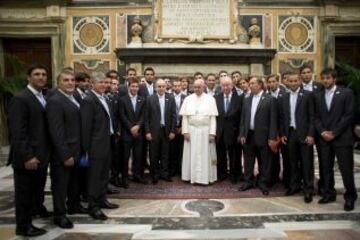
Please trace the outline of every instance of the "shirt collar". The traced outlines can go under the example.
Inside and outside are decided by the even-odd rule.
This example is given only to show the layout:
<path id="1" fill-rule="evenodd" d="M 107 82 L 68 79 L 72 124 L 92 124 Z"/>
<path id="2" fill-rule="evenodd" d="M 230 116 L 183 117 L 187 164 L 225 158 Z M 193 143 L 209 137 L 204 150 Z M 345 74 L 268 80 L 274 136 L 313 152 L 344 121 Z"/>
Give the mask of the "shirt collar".
<path id="1" fill-rule="evenodd" d="M 137 96 L 138 95 L 134 95 L 134 96 L 130 94 L 132 93 L 129 93 L 129 97 L 132 98 L 136 98 Z"/>
<path id="2" fill-rule="evenodd" d="M 300 87 L 295 91 L 290 90 L 290 93 L 293 94 L 298 94 L 300 90 Z"/>
<path id="3" fill-rule="evenodd" d="M 65 92 L 59 88 L 58 87 L 59 92 L 63 94 L 65 96 L 69 98 L 73 97 L 73 95 L 71 94 L 69 94 Z"/>
<path id="4" fill-rule="evenodd" d="M 330 89 L 329 89 L 324 90 L 328 93 L 334 93 L 336 89 L 336 85 L 335 85 Z"/>
<path id="5" fill-rule="evenodd" d="M 34 88 L 29 84 L 28 83 L 27 88 L 35 95 L 42 95 L 42 92 L 37 90 Z"/>
<path id="6" fill-rule="evenodd" d="M 164 93 L 161 97 L 158 93 L 157 95 L 159 99 L 163 99 L 165 96 L 165 95 Z"/>
<path id="7" fill-rule="evenodd" d="M 303 86 L 309 86 L 313 84 L 313 80 L 309 81 L 308 83 L 304 83 L 303 81 Z"/>
<path id="8" fill-rule="evenodd" d="M 254 97 L 259 97 L 257 98 L 261 97 L 262 93 L 263 95 L 263 90 L 261 90 L 258 94 L 254 94 Z"/>
<path id="9" fill-rule="evenodd" d="M 230 98 L 232 97 L 232 91 L 227 95 L 229 99 Z M 224 92 L 223 96 L 224 94 L 224 98 L 226 98 L 226 94 Z"/>
<path id="10" fill-rule="evenodd" d="M 148 88 L 153 86 L 153 83 L 149 84 L 146 80 L 145 83 Z"/>
<path id="11" fill-rule="evenodd" d="M 275 91 L 271 91 L 270 89 L 270 93 L 272 94 L 275 94 L 277 96 L 279 94 L 280 88 L 278 87 Z"/>
<path id="12" fill-rule="evenodd" d="M 103 95 L 96 92 L 97 91 L 91 90 L 99 99 L 103 99 Z"/>

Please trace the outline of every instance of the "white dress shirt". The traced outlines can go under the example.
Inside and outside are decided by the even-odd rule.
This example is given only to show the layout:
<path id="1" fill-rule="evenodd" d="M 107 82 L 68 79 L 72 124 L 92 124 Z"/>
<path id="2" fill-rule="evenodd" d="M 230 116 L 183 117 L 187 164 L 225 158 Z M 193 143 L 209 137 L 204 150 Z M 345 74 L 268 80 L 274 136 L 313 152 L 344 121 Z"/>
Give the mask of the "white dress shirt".
<path id="1" fill-rule="evenodd" d="M 313 91 L 313 80 L 312 80 L 308 83 L 303 83 L 303 89 L 311 92 Z"/>
<path id="2" fill-rule="evenodd" d="M 105 109 L 107 113 L 109 118 L 110 132 L 111 136 L 114 132 L 112 122 L 110 111 L 109 107 L 103 95 L 98 94 L 98 93 L 93 90 L 92 91 L 98 98 L 102 104 Z"/>
<path id="3" fill-rule="evenodd" d="M 216 95 L 215 94 L 215 88 L 217 87 L 214 87 L 213 90 L 212 90 L 208 88 L 207 89 L 207 94 L 211 95 L 212 96 Z"/>
<path id="4" fill-rule="evenodd" d="M 80 95 L 83 100 L 86 96 L 86 93 L 79 88 L 76 88 L 76 90 Z"/>
<path id="5" fill-rule="evenodd" d="M 45 108 L 46 104 L 46 101 L 42 92 L 37 90 L 34 88 L 29 84 L 28 83 L 27 87 L 36 97 L 43 107 Z"/>
<path id="6" fill-rule="evenodd" d="M 290 127 L 292 127 L 296 129 L 296 114 L 295 116 L 296 109 L 296 105 L 298 96 L 300 89 L 299 87 L 294 93 L 294 91 L 290 91 L 290 100 L 289 98 L 290 104 Z"/>
<path id="7" fill-rule="evenodd" d="M 251 109 L 250 127 L 251 130 L 254 130 L 255 128 L 255 117 L 257 108 L 263 93 L 263 91 L 260 91 L 258 94 L 254 95 L 253 94 Z"/>
<path id="8" fill-rule="evenodd" d="M 136 107 L 137 95 L 134 96 L 130 94 L 129 95 L 132 105 L 134 112 L 136 111 Z"/>
<path id="9" fill-rule="evenodd" d="M 326 100 L 327 109 L 330 110 L 332 100 L 336 89 L 336 85 L 335 85 L 330 89 L 326 89 L 325 92 L 325 102 Z"/>
<path id="10" fill-rule="evenodd" d="M 243 90 L 242 89 L 235 86 L 235 89 L 238 95 L 240 96 L 243 92 Z"/>
<path id="11" fill-rule="evenodd" d="M 272 91 L 270 90 L 271 97 L 272 96 L 276 98 L 278 98 L 278 97 L 280 90 L 280 88 L 278 87 L 275 91 Z"/>
<path id="12" fill-rule="evenodd" d="M 154 87 L 153 89 L 154 84 L 149 84 L 145 81 L 146 86 L 149 94 L 150 96 L 154 94 Z"/>
<path id="13" fill-rule="evenodd" d="M 160 125 L 165 126 L 165 94 L 161 95 L 163 96 L 158 95 L 159 102 L 160 108 L 161 119 L 160 120 Z"/>

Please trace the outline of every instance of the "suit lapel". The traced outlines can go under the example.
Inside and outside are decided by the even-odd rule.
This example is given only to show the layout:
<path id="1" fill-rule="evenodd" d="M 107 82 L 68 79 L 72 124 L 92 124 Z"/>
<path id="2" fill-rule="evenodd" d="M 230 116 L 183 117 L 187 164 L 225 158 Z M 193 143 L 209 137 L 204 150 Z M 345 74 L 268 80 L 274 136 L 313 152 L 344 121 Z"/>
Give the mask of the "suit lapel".
<path id="1" fill-rule="evenodd" d="M 74 102 L 73 102 L 68 98 L 65 96 L 60 92 L 56 93 L 59 94 L 61 98 L 63 98 L 65 103 L 70 106 L 77 109 L 77 110 L 79 109 L 78 106 L 76 106 Z"/>
<path id="2" fill-rule="evenodd" d="M 26 87 L 27 94 L 33 99 L 38 106 L 40 106 L 40 107 L 44 112 L 45 110 L 45 108 L 44 107 L 33 93 Z"/>
<path id="3" fill-rule="evenodd" d="M 257 113 L 261 107 L 263 102 L 264 102 L 265 96 L 265 94 L 264 91 L 260 97 L 259 104 L 258 102 L 257 108 L 255 113 L 255 117 Z"/>
<path id="4" fill-rule="evenodd" d="M 104 106 L 96 95 L 92 92 L 91 93 L 93 98 L 96 104 L 97 102 L 98 106 L 99 104 L 101 108 L 105 113 L 107 117 L 108 116 L 110 119 L 111 117 L 109 116 L 110 112 L 110 107 L 109 110 L 109 114 L 107 111 Z"/>
<path id="5" fill-rule="evenodd" d="M 303 98 L 303 91 L 301 88 L 298 94 L 297 101 L 296 102 L 295 113 L 298 111 L 298 107 L 300 104 Z"/>
<path id="6" fill-rule="evenodd" d="M 333 109 L 341 94 L 341 92 L 339 88 L 337 87 L 335 90 L 330 106 L 329 112 L 331 112 Z"/>
<path id="7" fill-rule="evenodd" d="M 140 96 L 137 96 L 136 103 L 135 113 L 135 117 L 138 116 L 139 111 L 140 109 L 140 105 L 142 101 L 143 100 L 138 97 Z"/>
<path id="8" fill-rule="evenodd" d="M 157 112 L 161 118 L 161 112 L 159 98 L 157 95 L 157 93 L 153 99 L 154 102 L 155 100 L 155 104 Z"/>

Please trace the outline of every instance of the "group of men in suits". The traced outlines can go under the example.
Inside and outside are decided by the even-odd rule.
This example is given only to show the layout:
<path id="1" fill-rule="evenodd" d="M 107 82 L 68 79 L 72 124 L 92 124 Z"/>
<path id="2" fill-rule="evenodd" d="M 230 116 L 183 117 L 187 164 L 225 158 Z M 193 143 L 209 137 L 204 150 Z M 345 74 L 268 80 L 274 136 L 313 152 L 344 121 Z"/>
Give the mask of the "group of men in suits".
<path id="1" fill-rule="evenodd" d="M 49 217 L 49 213 L 44 206 L 44 190 L 49 162 L 54 210 L 54 223 L 62 228 L 72 228 L 73 224 L 66 214 L 89 214 L 95 219 L 108 219 L 101 209 L 112 209 L 120 207 L 108 201 L 106 196 L 110 186 L 129 188 L 129 161 L 131 156 L 132 180 L 142 184 L 148 184 L 143 171 L 149 168 L 152 184 L 157 184 L 160 179 L 171 183 L 173 177 L 181 171 L 183 137 L 181 133 L 181 117 L 179 113 L 183 101 L 190 93 L 188 77 L 181 77 L 173 81 L 171 91 L 163 78 L 156 81 L 155 72 L 150 66 L 144 70 L 145 83 L 140 84 L 135 69 L 128 68 L 124 84 L 119 85 L 118 72 L 94 72 L 90 75 L 82 73 L 75 76 L 72 70 L 65 69 L 57 76 L 57 86 L 46 98 L 43 94 L 47 81 L 47 69 L 43 65 L 35 64 L 28 69 L 28 86 L 11 100 L 9 111 L 11 150 L 9 158 L 14 170 L 16 217 L 16 233 L 25 236 L 43 235 L 46 231 L 32 225 L 32 216 Z M 219 72 L 219 86 L 216 86 L 216 74 L 209 74 L 205 77 L 200 73 L 194 74 L 194 79 L 203 79 L 207 84 L 206 92 L 215 98 L 218 111 L 216 130 L 217 172 L 219 181 L 229 178 L 234 185 L 242 178 L 244 182 L 238 191 L 244 191 L 257 186 L 264 195 L 268 195 L 272 185 L 280 180 L 281 158 L 283 173 L 281 179 L 287 189 L 286 195 L 292 195 L 303 189 L 305 203 L 311 203 L 314 192 L 314 144 L 317 149 L 320 166 L 320 177 L 318 188 L 321 195 L 320 204 L 332 202 L 336 200 L 333 166 L 336 155 L 345 188 L 345 211 L 353 210 L 357 195 L 352 171 L 354 166 L 352 126 L 354 102 L 352 91 L 336 85 L 336 72 L 332 69 L 324 69 L 321 73 L 322 85 L 312 80 L 312 67 L 304 64 L 299 73 L 287 73 L 282 86 L 277 75 L 270 75 L 265 80 L 254 75 L 245 80 L 238 70 L 229 75 L 224 71 Z M 89 209 L 84 208 L 80 202 L 86 198 Z M 253 174 L 257 162 L 259 174 Z M 146 161 L 149 152 L 150 163 Z"/>

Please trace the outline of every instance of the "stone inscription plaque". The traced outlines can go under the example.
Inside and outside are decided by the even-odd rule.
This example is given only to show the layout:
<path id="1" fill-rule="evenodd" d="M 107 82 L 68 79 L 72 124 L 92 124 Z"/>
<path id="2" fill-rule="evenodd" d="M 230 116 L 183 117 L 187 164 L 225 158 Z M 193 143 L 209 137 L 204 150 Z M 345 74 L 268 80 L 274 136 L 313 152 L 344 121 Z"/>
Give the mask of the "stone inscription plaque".
<path id="1" fill-rule="evenodd" d="M 232 0 L 173 0 L 160 0 L 161 38 L 177 38 L 196 39 L 200 40 L 205 39 L 230 39 L 232 31 L 232 17 L 231 13 L 232 5 Z"/>

